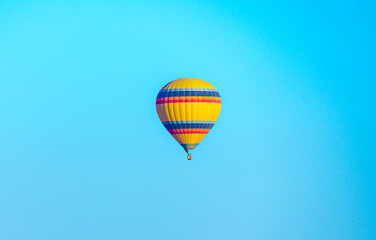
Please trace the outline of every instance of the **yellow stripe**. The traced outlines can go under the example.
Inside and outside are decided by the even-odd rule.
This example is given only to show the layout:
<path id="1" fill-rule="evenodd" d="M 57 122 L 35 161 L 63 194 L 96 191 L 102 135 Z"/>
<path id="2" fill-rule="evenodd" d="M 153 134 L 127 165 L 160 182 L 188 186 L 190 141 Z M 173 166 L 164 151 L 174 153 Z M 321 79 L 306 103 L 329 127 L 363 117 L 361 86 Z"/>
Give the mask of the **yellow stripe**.
<path id="1" fill-rule="evenodd" d="M 205 81 L 197 78 L 180 78 L 176 80 L 169 83 L 165 86 L 164 85 L 163 89 L 176 89 L 195 88 L 199 88 L 216 89 L 213 85 L 208 82 Z"/>
<path id="2" fill-rule="evenodd" d="M 175 103 L 161 104 L 157 105 L 157 111 L 160 118 L 162 122 L 169 121 L 217 121 L 221 111 L 221 103 L 208 103 L 194 102 L 192 103 Z M 194 109 L 194 113 L 191 114 L 192 109 Z M 174 114 L 170 114 L 173 110 Z"/>
<path id="3" fill-rule="evenodd" d="M 179 134 L 179 136 L 177 135 L 171 135 L 181 144 L 196 144 L 201 142 L 202 140 L 207 134 Z"/>

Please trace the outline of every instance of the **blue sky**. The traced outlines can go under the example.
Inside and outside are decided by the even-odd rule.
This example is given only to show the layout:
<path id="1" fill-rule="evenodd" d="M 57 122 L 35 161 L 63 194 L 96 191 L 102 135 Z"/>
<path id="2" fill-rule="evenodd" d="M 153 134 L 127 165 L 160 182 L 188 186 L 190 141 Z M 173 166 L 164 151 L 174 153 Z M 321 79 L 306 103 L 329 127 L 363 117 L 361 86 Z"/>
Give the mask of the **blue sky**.
<path id="1" fill-rule="evenodd" d="M 0 1 L 0 239 L 296 239 L 376 239 L 375 123 L 376 113 L 376 28 L 375 1 L 318 1 L 307 3 L 295 1 L 112 1 Z M 162 85 L 181 77 L 197 77 L 211 82 L 221 93 L 223 104 L 221 116 L 211 132 L 192 153 L 194 161 L 187 161 L 185 152 L 160 123 L 155 108 L 155 98 Z"/>

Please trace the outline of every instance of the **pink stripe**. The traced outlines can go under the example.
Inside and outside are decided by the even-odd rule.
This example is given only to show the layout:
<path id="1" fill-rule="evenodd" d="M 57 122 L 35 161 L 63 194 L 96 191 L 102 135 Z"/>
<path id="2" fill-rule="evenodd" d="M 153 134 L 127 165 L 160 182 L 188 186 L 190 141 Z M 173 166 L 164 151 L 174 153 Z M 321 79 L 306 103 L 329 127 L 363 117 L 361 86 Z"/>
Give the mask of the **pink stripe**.
<path id="1" fill-rule="evenodd" d="M 190 129 L 171 129 L 169 130 L 168 130 L 170 134 L 206 134 L 211 130 L 209 129 L 194 129 L 196 130 Z"/>

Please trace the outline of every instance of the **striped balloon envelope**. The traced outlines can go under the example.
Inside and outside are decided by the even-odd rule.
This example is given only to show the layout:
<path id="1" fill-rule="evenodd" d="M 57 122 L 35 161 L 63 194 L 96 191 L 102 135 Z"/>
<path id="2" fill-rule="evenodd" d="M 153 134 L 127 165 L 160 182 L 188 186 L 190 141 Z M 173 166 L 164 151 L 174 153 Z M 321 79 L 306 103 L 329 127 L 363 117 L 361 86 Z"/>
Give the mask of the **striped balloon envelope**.
<path id="1" fill-rule="evenodd" d="M 219 93 L 213 85 L 203 80 L 195 78 L 180 78 L 165 85 L 160 91 L 157 97 L 156 104 L 157 112 L 160 119 L 164 126 L 168 131 L 184 149 L 188 154 L 188 159 L 191 160 L 191 155 L 189 154 L 189 150 L 194 149 L 208 133 L 214 125 L 220 115 L 221 107 L 221 98 Z"/>

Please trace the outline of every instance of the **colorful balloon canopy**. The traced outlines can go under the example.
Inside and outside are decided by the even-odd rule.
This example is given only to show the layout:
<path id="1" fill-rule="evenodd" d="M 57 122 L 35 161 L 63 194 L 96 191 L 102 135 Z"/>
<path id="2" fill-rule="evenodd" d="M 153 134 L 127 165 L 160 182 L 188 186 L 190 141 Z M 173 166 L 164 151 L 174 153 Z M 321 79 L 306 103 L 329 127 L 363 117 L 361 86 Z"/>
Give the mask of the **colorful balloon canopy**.
<path id="1" fill-rule="evenodd" d="M 170 134 L 174 137 L 185 150 L 187 153 L 196 147 L 212 128 L 219 116 L 221 109 L 221 101 L 220 94 L 213 85 L 203 80 L 195 78 L 180 78 L 165 85 L 160 91 L 157 97 L 156 104 L 158 115 L 161 121 Z M 191 158 L 189 153 L 188 159 Z"/>

